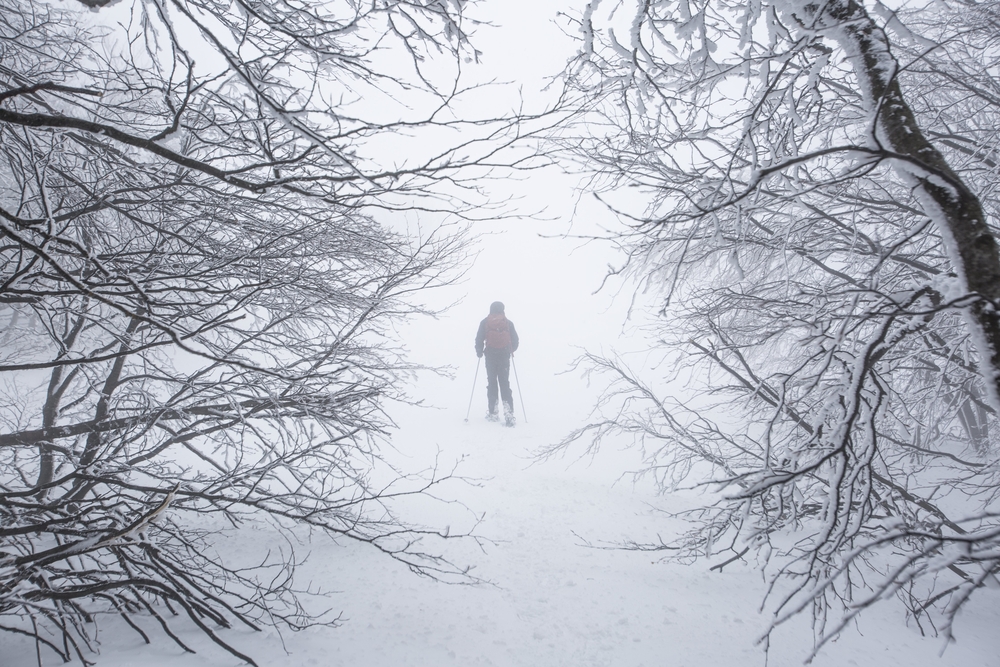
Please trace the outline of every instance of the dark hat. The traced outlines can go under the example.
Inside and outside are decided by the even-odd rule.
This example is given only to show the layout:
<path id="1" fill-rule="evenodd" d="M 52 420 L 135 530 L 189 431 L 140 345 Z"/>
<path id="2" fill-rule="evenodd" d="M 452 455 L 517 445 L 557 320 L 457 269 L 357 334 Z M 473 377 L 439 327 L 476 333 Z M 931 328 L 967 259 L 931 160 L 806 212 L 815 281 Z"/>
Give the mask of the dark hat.
<path id="1" fill-rule="evenodd" d="M 504 308 L 505 308 L 503 303 L 499 301 L 496 301 L 491 304 L 490 309 L 490 314 L 504 313 Z"/>

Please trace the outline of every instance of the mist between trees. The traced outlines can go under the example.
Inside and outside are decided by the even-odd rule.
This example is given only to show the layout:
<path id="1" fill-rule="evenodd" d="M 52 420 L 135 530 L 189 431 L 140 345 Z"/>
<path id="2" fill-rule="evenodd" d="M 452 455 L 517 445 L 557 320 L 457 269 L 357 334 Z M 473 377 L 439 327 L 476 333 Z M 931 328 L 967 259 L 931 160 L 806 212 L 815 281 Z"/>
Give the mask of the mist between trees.
<path id="1" fill-rule="evenodd" d="M 297 556 L 291 546 L 250 570 L 228 566 L 210 546 L 219 526 L 263 521 L 290 531 L 303 526 L 369 544 L 418 572 L 453 582 L 473 579 L 435 540 L 476 539 L 398 520 L 393 499 L 428 492 L 452 471 L 396 471 L 381 457 L 400 380 L 416 371 L 391 336 L 394 321 L 426 313 L 420 294 L 460 278 L 476 221 L 510 213 L 489 204 L 489 181 L 559 160 L 565 169 L 590 175 L 589 185 L 622 222 L 607 238 L 627 257 L 618 271 L 644 291 L 635 304 L 657 315 L 652 345 L 673 375 L 632 370 L 626 358 L 585 355 L 580 367 L 609 381 L 591 420 L 540 457 L 625 436 L 647 453 L 648 470 L 665 489 L 710 483 L 722 500 L 689 515 L 691 532 L 659 543 L 626 545 L 684 558 L 708 558 L 719 569 L 740 558 L 767 569 L 774 625 L 800 613 L 815 615 L 817 649 L 872 603 L 899 600 L 922 630 L 951 636 L 956 613 L 1000 568 L 996 414 L 1000 406 L 1000 262 L 996 246 L 1000 4 L 971 2 L 895 11 L 853 2 L 590 2 L 562 19 L 580 47 L 564 72 L 565 95 L 538 113 L 469 117 L 463 70 L 475 68 L 474 26 L 462 1 L 309 4 L 153 0 L 84 7 L 3 0 L 0 13 L 0 323 L 0 420 L 0 630 L 34 637 L 42 659 L 92 660 L 98 613 L 116 613 L 146 640 L 184 643 L 171 623 L 183 616 L 233 655 L 253 663 L 223 632 L 235 624 L 304 627 L 337 622 L 306 610 L 293 578 Z M 408 230 L 413 213 L 428 223 Z"/>

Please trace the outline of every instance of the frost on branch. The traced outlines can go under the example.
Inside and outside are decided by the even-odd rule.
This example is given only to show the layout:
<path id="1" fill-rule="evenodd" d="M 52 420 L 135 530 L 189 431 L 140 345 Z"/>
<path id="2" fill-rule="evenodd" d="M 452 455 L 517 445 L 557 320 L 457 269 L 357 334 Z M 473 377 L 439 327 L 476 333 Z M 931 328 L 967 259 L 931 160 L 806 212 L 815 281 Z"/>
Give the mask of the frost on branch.
<path id="1" fill-rule="evenodd" d="M 610 236 L 628 252 L 630 275 L 640 284 L 636 302 L 660 316 L 653 338 L 662 364 L 643 360 L 642 368 L 677 368 L 676 375 L 660 377 L 618 358 L 586 357 L 583 366 L 606 378 L 610 388 L 591 421 L 564 443 L 629 438 L 647 454 L 647 471 L 665 488 L 711 481 L 721 500 L 691 515 L 692 531 L 671 543 L 649 545 L 685 557 L 713 556 L 722 565 L 754 556 L 772 579 L 769 607 L 776 625 L 801 612 L 815 616 L 817 650 L 871 604 L 894 598 L 902 602 L 919 628 L 951 637 L 956 612 L 998 572 L 997 471 L 997 304 L 1000 298 L 1000 268 L 992 224 L 997 220 L 999 91 L 986 54 L 998 48 L 996 2 L 949 11 L 940 5 L 892 15 L 888 33 L 857 2 L 615 2 L 592 14 L 593 52 L 571 63 L 566 75 L 588 105 L 584 122 L 554 139 L 602 188 L 601 198 L 621 213 L 622 228 Z M 604 37 L 642 19 L 631 58 Z"/>
<path id="2" fill-rule="evenodd" d="M 456 56 L 472 56 L 455 3 L 376 3 L 366 14 L 347 2 L 293 7 L 279 3 L 145 2 L 89 13 L 79 7 L 9 0 L 0 12 L 0 399 L 0 630 L 33 638 L 43 662 L 92 659 L 103 617 L 116 616 L 146 642 L 168 639 L 187 651 L 183 630 L 200 632 L 241 660 L 254 661 L 233 644 L 228 628 L 275 625 L 294 630 L 338 621 L 317 611 L 292 577 L 311 535 L 362 542 L 420 574 L 468 583 L 468 569 L 449 562 L 443 544 L 463 534 L 408 523 L 400 503 L 449 482 L 448 470 L 396 470 L 381 454 L 393 423 L 384 412 L 416 370 L 392 340 L 398 320 L 427 312 L 418 295 L 459 277 L 469 241 L 463 228 L 436 221 L 484 214 L 474 176 L 504 167 L 503 150 L 519 137 L 519 117 L 456 120 L 446 107 L 462 91 L 454 80 L 444 94 L 422 69 L 434 54 L 445 54 L 443 72 L 453 73 Z M 216 548 L 219 538 L 253 526 L 289 540 L 236 564 Z M 399 148 L 399 128 L 462 137 L 455 146 L 439 141 L 431 152 L 413 155 Z M 394 212 L 419 210 L 425 226 L 419 234 L 401 235 Z M 379 70 L 374 43 L 402 54 L 389 71 Z M 395 164 L 383 164 L 370 142 L 393 141 Z M 362 90 L 371 97 L 362 105 L 349 91 Z M 530 150 L 515 159 L 529 164 Z"/>

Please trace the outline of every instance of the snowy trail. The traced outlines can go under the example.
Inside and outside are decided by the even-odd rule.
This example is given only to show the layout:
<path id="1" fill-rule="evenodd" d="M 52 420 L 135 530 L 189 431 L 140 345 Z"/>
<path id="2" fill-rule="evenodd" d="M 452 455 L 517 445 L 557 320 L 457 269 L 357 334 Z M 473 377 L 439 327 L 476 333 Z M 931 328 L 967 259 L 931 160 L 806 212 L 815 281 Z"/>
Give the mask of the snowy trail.
<path id="1" fill-rule="evenodd" d="M 622 331 L 623 306 L 610 303 L 612 295 L 594 295 L 593 267 L 600 264 L 598 251 L 583 247 L 553 271 L 546 261 L 552 251 L 528 229 L 493 238 L 475 264 L 481 278 L 470 282 L 468 299 L 442 319 L 421 321 L 400 332 L 418 362 L 434 367 L 461 363 L 455 379 L 421 375 L 410 392 L 436 407 L 391 406 L 390 413 L 400 426 L 393 436 L 395 462 L 405 471 L 421 470 L 439 460 L 442 470 L 461 459 L 460 475 L 479 480 L 478 485 L 453 483 L 441 490 L 469 510 L 415 498 L 404 510 L 406 520 L 461 531 L 483 516 L 475 532 L 487 541 L 481 549 L 469 540 L 444 545 L 453 561 L 474 566 L 474 574 L 491 583 L 475 586 L 447 585 L 419 577 L 365 544 L 334 543 L 322 535 L 296 547 L 297 555 L 311 554 L 299 573 L 299 584 L 330 595 L 313 603 L 343 614 L 342 627 L 276 635 L 275 631 L 224 630 L 219 635 L 253 657 L 261 667 L 425 667 L 493 665 L 499 667 L 765 667 L 764 651 L 753 643 L 768 619 L 757 611 L 765 588 L 758 572 L 736 562 L 721 573 L 709 571 L 716 558 L 686 566 L 659 562 L 657 554 L 593 548 L 630 539 L 645 542 L 672 538 L 683 527 L 658 510 L 679 511 L 699 499 L 686 494 L 656 495 L 653 489 L 618 479 L 637 464 L 636 453 L 605 447 L 593 461 L 574 456 L 532 464 L 532 454 L 582 424 L 596 391 L 566 370 L 582 346 L 594 350 L 628 343 Z M 906 626 L 898 608 L 882 606 L 863 614 L 860 634 L 852 630 L 823 650 L 813 664 L 818 667 L 1000 667 L 1000 592 L 985 591 L 960 615 L 958 641 L 939 658 L 941 642 Z M 515 362 L 529 417 L 512 430 L 483 421 L 485 379 L 479 373 L 471 421 L 463 422 L 475 371 L 472 340 L 485 306 L 497 298 L 504 300 L 523 340 Z M 102 617 L 101 667 L 227 667 L 242 664 L 180 623 L 180 635 L 199 652 L 187 655 L 159 634 L 150 647 L 115 617 Z M 767 666 L 788 667 L 802 664 L 810 648 L 811 631 L 805 618 L 777 631 Z M 285 545 L 276 530 L 243 528 L 218 541 L 219 550 L 247 560 Z M 0 646 L 0 667 L 35 665 L 33 646 L 6 636 Z M 517 282 L 506 281 L 511 256 L 523 261 Z"/>
<path id="2" fill-rule="evenodd" d="M 661 498 L 626 483 L 613 484 L 628 456 L 613 452 L 590 463 L 566 459 L 531 465 L 529 453 L 561 434 L 559 423 L 528 423 L 511 430 L 476 419 L 465 425 L 456 413 L 411 409 L 401 414 L 399 443 L 408 443 L 407 457 L 464 458 L 462 473 L 482 480 L 478 486 L 454 485 L 455 497 L 485 518 L 476 532 L 491 541 L 481 550 L 468 542 L 448 550 L 457 561 L 474 564 L 477 575 L 493 583 L 476 586 L 446 585 L 418 577 L 364 545 L 335 545 L 323 538 L 312 541 L 310 561 L 302 571 L 315 587 L 334 592 L 328 603 L 344 612 L 344 626 L 285 635 L 284 649 L 274 632 L 224 631 L 223 636 L 251 654 L 262 667 L 299 665 L 395 667 L 480 666 L 756 666 L 765 664 L 763 651 L 752 642 L 766 620 L 756 610 L 762 588 L 758 576 L 746 567 L 730 566 L 722 573 L 710 573 L 708 561 L 686 566 L 656 562 L 657 555 L 587 547 L 581 541 L 616 541 L 627 537 L 650 539 L 678 528 L 649 506 L 678 508 L 681 498 Z M 900 617 L 882 612 L 866 616 L 865 636 L 852 632 L 823 651 L 813 664 L 825 667 L 844 665 L 982 667 L 998 665 L 997 610 L 979 607 L 965 616 L 959 643 L 937 659 L 940 643 L 901 625 Z M 183 635 L 199 652 L 194 657 L 161 640 L 150 648 L 111 619 L 99 665 L 163 667 L 240 664 L 188 630 Z M 767 665 L 781 667 L 800 664 L 808 647 L 809 630 L 803 622 L 782 630 Z M 233 535 L 223 546 L 234 551 L 255 548 L 277 537 L 258 530 Z M 425 506 L 427 523 L 444 520 L 439 507 Z M 32 664 L 26 653 L 13 665 Z"/>
<path id="3" fill-rule="evenodd" d="M 467 456 L 464 474 L 485 479 L 480 487 L 469 487 L 461 499 L 486 517 L 478 532 L 495 542 L 482 553 L 469 551 L 480 575 L 495 585 L 476 587 L 441 586 L 421 580 L 392 577 L 390 584 L 377 588 L 378 602 L 365 610 L 362 598 L 351 605 L 352 626 L 342 630 L 352 641 L 335 649 L 339 661 L 318 664 L 411 665 L 593 665 L 664 666 L 765 665 L 763 650 L 753 644 L 766 619 L 756 611 L 763 588 L 758 575 L 748 567 L 731 566 L 722 573 L 709 573 L 709 561 L 688 567 L 661 563 L 655 554 L 585 547 L 582 542 L 618 541 L 629 537 L 651 539 L 679 528 L 649 505 L 680 509 L 682 498 L 664 499 L 624 482 L 614 483 L 630 456 L 612 452 L 590 463 L 564 459 L 531 465 L 530 452 L 564 434 L 556 423 L 529 423 L 510 431 L 474 418 L 469 425 L 435 426 L 443 456 Z M 978 666 L 997 665 L 996 608 L 967 624 L 961 645 L 951 647 L 939 660 L 940 641 L 921 638 L 915 629 L 903 627 L 897 615 L 874 614 L 864 636 L 851 633 L 824 651 L 813 665 L 903 665 Z M 779 633 L 768 664 L 777 667 L 801 664 L 810 643 L 806 623 L 795 623 Z M 415 414 L 402 422 L 403 432 L 428 428 L 425 415 Z"/>

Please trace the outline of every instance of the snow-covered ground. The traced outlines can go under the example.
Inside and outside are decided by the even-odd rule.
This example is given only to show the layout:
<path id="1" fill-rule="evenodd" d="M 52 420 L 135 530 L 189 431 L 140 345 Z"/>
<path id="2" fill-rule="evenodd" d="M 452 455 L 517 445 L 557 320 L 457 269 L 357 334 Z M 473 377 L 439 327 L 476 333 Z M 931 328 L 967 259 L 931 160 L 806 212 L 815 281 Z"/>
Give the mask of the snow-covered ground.
<path id="1" fill-rule="evenodd" d="M 327 602 L 344 614 L 343 626 L 286 635 L 284 645 L 272 631 L 256 634 L 237 629 L 223 633 L 264 666 L 301 666 L 438 667 L 443 665 L 552 666 L 700 666 L 765 665 L 764 653 L 753 641 L 767 620 L 756 612 L 763 586 L 750 567 L 730 566 L 721 573 L 708 571 L 708 561 L 688 566 L 660 563 L 651 554 L 593 548 L 583 544 L 668 534 L 676 527 L 652 508 L 679 508 L 689 497 L 656 497 L 647 490 L 615 481 L 621 456 L 601 456 L 589 464 L 565 460 L 531 465 L 530 452 L 559 434 L 559 425 L 540 419 L 510 430 L 477 418 L 464 425 L 460 407 L 436 413 L 411 411 L 401 417 L 401 438 L 414 458 L 433 456 L 439 446 L 442 460 L 465 456 L 464 474 L 482 479 L 478 486 L 456 484 L 451 490 L 469 507 L 485 517 L 477 532 L 491 541 L 481 550 L 468 543 L 449 552 L 476 565 L 475 574 L 491 583 L 474 586 L 446 585 L 418 577 L 364 545 L 336 545 L 322 538 L 311 544 L 312 556 L 302 572 L 316 588 L 334 592 Z M 963 615 L 958 641 L 939 658 L 940 642 L 905 626 L 898 614 L 879 609 L 864 615 L 861 633 L 852 631 L 822 651 L 814 665 L 985 667 L 999 664 L 998 596 L 985 595 Z M 200 652 L 192 657 L 161 638 L 151 647 L 110 619 L 98 665 L 161 667 L 225 666 L 240 663 L 188 630 L 181 636 Z M 780 631 L 767 665 L 799 665 L 809 646 L 810 631 L 803 621 Z M 228 538 L 221 548 L 260 551 L 268 541 L 279 542 L 278 535 L 249 531 Z M 33 664 L 25 645 L 12 662 L 1 661 L 10 667 Z"/>
<path id="2" fill-rule="evenodd" d="M 801 664 L 810 649 L 811 631 L 805 618 L 778 630 L 767 663 L 762 648 L 753 644 L 768 621 L 758 610 L 764 587 L 758 572 L 737 562 L 718 573 L 708 569 L 717 559 L 686 566 L 661 562 L 655 554 L 600 548 L 627 539 L 670 538 L 680 526 L 662 513 L 682 509 L 700 500 L 690 493 L 657 495 L 652 488 L 620 478 L 637 463 L 634 452 L 606 448 L 593 459 L 574 456 L 536 463 L 533 452 L 560 439 L 585 418 L 594 393 L 577 375 L 563 373 L 576 352 L 570 342 L 593 348 L 629 346 L 628 336 L 622 334 L 622 312 L 611 305 L 611 295 L 591 295 L 599 280 L 591 250 L 584 249 L 555 262 L 566 246 L 536 238 L 533 229 L 515 229 L 488 240 L 469 280 L 457 290 L 471 295 L 444 319 L 420 322 L 400 332 L 418 362 L 455 365 L 454 379 L 424 375 L 411 391 L 434 407 L 397 406 L 392 413 L 399 425 L 390 457 L 403 469 L 420 470 L 437 460 L 443 469 L 462 459 L 458 472 L 476 483 L 449 483 L 439 493 L 466 506 L 415 500 L 402 511 L 408 520 L 462 532 L 482 517 L 476 532 L 485 542 L 453 541 L 443 547 L 455 562 L 469 564 L 483 585 L 445 585 L 419 576 L 364 544 L 336 544 L 321 536 L 296 548 L 299 556 L 311 551 L 299 582 L 330 595 L 316 602 L 343 614 L 342 627 L 292 633 L 223 631 L 222 636 L 256 659 L 262 667 L 317 665 L 325 667 L 556 666 L 781 666 Z M 984 667 L 1000 665 L 1000 592 L 984 591 L 960 617 L 957 642 L 940 655 L 941 642 L 907 626 L 897 606 L 881 606 L 863 614 L 861 625 L 822 650 L 814 665 Z M 492 299 L 503 298 L 524 342 L 515 360 L 528 418 L 511 430 L 485 421 L 484 376 L 479 373 L 470 422 L 464 422 L 476 367 L 471 340 Z M 161 636 L 150 647 L 113 617 L 102 618 L 101 667 L 226 667 L 240 663 L 183 625 L 182 637 L 199 652 L 190 656 Z M 259 527 L 228 534 L 218 548 L 244 560 L 283 546 L 283 537 Z M 32 646 L 1 635 L 0 664 L 6 667 L 34 665 Z"/>

